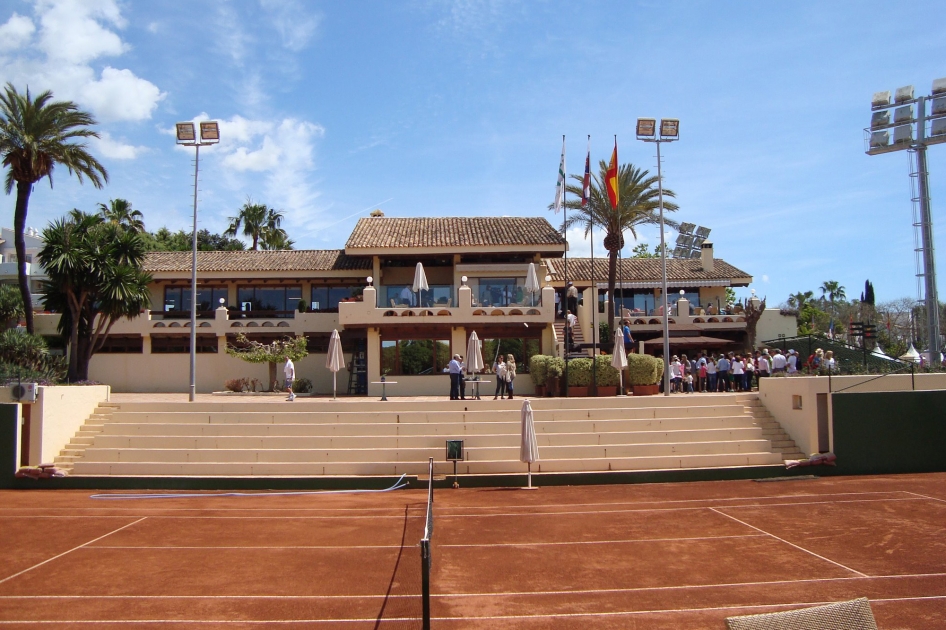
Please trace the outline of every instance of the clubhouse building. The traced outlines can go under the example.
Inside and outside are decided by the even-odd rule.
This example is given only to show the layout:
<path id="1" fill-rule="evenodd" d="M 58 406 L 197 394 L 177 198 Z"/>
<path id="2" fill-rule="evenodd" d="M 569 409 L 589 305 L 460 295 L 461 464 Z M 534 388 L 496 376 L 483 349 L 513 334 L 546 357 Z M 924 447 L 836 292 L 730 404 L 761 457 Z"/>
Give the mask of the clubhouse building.
<path id="1" fill-rule="evenodd" d="M 591 331 L 607 317 L 607 258 L 566 258 L 566 242 L 544 217 L 501 217 L 394 218 L 375 216 L 358 221 L 343 250 L 238 251 L 198 252 L 197 392 L 222 391 L 227 380 L 243 377 L 267 381 L 268 366 L 248 363 L 225 353 L 239 333 L 265 344 L 288 336 L 305 335 L 310 356 L 296 363 L 297 376 L 312 380 L 315 394 L 332 393 L 332 373 L 323 366 L 331 332 L 339 330 L 348 369 L 338 373 L 338 393 L 381 395 L 381 375 L 385 375 L 388 395 L 448 395 L 448 379 L 443 373 L 453 353 L 465 354 L 469 337 L 474 331 L 483 342 L 484 359 L 488 367 L 497 353 L 514 354 L 518 367 L 517 394 L 533 393 L 527 373 L 529 358 L 536 353 L 564 356 L 564 321 L 561 316 L 567 281 L 579 290 L 577 350 L 592 353 Z M 144 265 L 152 277 L 152 308 L 134 319 L 116 322 L 102 350 L 91 359 L 90 378 L 111 385 L 113 391 L 187 392 L 189 377 L 191 252 L 152 252 Z M 712 244 L 705 243 L 701 258 L 668 260 L 671 352 L 743 350 L 747 339 L 745 315 L 725 304 L 725 288 L 749 286 L 752 276 L 714 256 Z M 663 316 L 660 310 L 660 260 L 632 258 L 619 261 L 616 298 L 631 326 L 637 352 L 661 353 Z M 768 308 L 758 323 L 757 340 L 795 335 L 795 319 Z M 37 333 L 54 336 L 58 314 L 37 314 Z M 417 263 L 422 263 L 429 289 L 412 292 Z M 532 263 L 541 288 L 533 293 L 526 279 Z"/>

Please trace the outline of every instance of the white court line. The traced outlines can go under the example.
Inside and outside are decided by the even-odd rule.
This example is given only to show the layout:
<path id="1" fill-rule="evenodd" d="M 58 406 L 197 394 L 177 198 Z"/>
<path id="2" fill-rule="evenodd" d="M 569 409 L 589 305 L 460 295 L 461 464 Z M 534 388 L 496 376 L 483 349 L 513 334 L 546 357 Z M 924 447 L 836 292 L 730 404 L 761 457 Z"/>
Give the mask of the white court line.
<path id="1" fill-rule="evenodd" d="M 456 621 L 477 621 L 568 618 L 638 616 L 644 615 L 713 612 L 723 611 L 795 609 L 837 603 L 833 601 L 815 601 L 813 602 L 795 602 L 778 604 L 737 605 L 715 607 L 596 612 L 507 615 L 443 617 L 434 617 L 430 619 L 443 622 Z M 119 624 L 158 624 L 240 624 L 245 625 L 294 624 L 354 623 L 377 622 L 377 617 L 364 618 L 267 620 L 234 620 L 230 619 L 210 620 L 160 619 L 100 620 L 32 620 L 28 621 L 2 620 L 0 624 Z M 883 603 L 940 600 L 946 600 L 945 595 L 871 599 L 871 603 Z M 420 617 L 399 617 L 397 618 L 385 618 L 384 621 L 415 621 Z"/>
<path id="2" fill-rule="evenodd" d="M 139 523 L 149 517 L 143 517 L 135 521 L 105 534 L 99 537 L 55 556 L 0 580 L 1 584 L 30 571 L 64 556 L 72 552 L 87 546 L 93 543 L 103 539 L 113 534 Z"/>
<path id="3" fill-rule="evenodd" d="M 943 499 L 922 494 L 908 491 L 903 491 L 909 494 L 926 499 L 934 501 L 946 503 L 946 500 Z"/>
<path id="4" fill-rule="evenodd" d="M 298 545 L 276 546 L 177 546 L 173 545 L 127 546 L 94 545 L 85 548 L 88 550 L 111 549 L 138 550 L 285 550 L 319 549 L 317 550 L 339 549 L 343 550 L 352 549 L 390 549 L 413 548 L 417 545 Z"/>
<path id="5" fill-rule="evenodd" d="M 870 577 L 865 574 L 811 551 L 752 525 L 723 512 L 715 508 L 710 508 L 710 510 L 733 520 L 745 526 L 768 535 L 781 542 L 839 567 L 863 577 Z"/>
<path id="6" fill-rule="evenodd" d="M 786 585 L 894 580 L 924 578 L 946 578 L 946 573 L 928 573 L 926 574 L 905 574 L 878 576 L 818 578 L 786 580 L 739 582 L 731 583 L 619 588 L 536 591 L 463 593 L 432 593 L 430 597 L 443 599 L 454 598 L 495 598 L 518 597 L 621 594 L 690 590 L 699 590 Z M 360 595 L 0 595 L 0 600 L 81 599 L 95 600 L 126 599 L 161 600 L 167 599 L 248 600 L 258 599 L 285 600 L 336 600 L 357 599 L 416 598 L 416 594 L 403 595 L 391 594 L 362 594 Z"/>

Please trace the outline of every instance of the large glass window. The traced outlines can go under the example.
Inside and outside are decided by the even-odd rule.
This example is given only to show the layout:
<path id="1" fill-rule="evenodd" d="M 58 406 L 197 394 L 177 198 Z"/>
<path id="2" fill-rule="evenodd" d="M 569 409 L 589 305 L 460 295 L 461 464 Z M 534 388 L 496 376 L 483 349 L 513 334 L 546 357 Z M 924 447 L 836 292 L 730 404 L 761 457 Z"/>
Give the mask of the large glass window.
<path id="1" fill-rule="evenodd" d="M 363 291 L 363 286 L 332 287 L 322 286 L 312 286 L 311 291 L 310 306 L 311 312 L 338 312 L 338 303 L 344 301 L 361 296 Z"/>
<path id="2" fill-rule="evenodd" d="M 164 293 L 164 312 L 171 316 L 189 314 L 191 306 L 191 287 L 185 287 L 167 286 Z M 213 316 L 213 312 L 220 304 L 221 297 L 226 305 L 228 292 L 226 287 L 198 286 L 197 291 L 197 310 L 202 317 Z"/>
<path id="3" fill-rule="evenodd" d="M 397 340 L 381 340 L 381 366 L 383 374 L 396 375 L 442 375 L 449 362 L 451 357 L 449 340 L 439 339 L 401 339 Z"/>
<path id="4" fill-rule="evenodd" d="M 653 290 L 647 289 L 642 290 L 620 289 L 616 289 L 616 313 L 621 313 L 625 309 L 641 315 L 650 315 L 656 307 L 656 299 Z"/>
<path id="5" fill-rule="evenodd" d="M 676 303 L 681 297 L 686 298 L 689 302 L 691 309 L 701 306 L 699 298 L 699 288 L 687 288 L 677 287 L 668 289 L 668 301 L 672 304 L 675 309 Z M 683 295 L 679 294 L 681 289 L 684 291 Z"/>
<path id="6" fill-rule="evenodd" d="M 189 354 L 190 350 L 190 339 L 189 335 L 151 335 L 151 353 L 156 354 L 170 353 L 175 354 Z M 216 335 L 197 333 L 196 353 L 218 353 L 218 343 Z"/>
<path id="7" fill-rule="evenodd" d="M 411 285 L 396 286 L 385 286 L 383 291 L 379 292 L 379 307 L 406 306 L 417 306 L 418 294 L 412 291 Z M 431 285 L 429 290 L 420 292 L 420 305 L 426 307 L 440 306 L 445 308 L 454 306 L 452 285 Z"/>
<path id="8" fill-rule="evenodd" d="M 541 301 L 539 294 L 528 294 L 525 290 L 525 278 L 473 278 L 470 284 L 474 292 L 474 299 L 479 306 L 539 305 Z"/>
<path id="9" fill-rule="evenodd" d="M 282 286 L 278 287 L 260 286 L 243 286 L 238 288 L 238 298 L 240 310 L 246 313 L 257 313 L 262 316 L 277 317 L 291 317 L 294 311 L 299 307 L 302 296 L 301 286 Z"/>

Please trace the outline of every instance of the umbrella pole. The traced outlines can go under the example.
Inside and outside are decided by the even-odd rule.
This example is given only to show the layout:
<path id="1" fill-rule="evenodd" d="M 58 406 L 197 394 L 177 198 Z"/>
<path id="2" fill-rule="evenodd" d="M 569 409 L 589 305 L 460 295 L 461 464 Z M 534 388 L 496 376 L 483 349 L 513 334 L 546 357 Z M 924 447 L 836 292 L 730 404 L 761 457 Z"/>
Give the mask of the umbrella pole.
<path id="1" fill-rule="evenodd" d="M 337 386 L 336 382 L 337 376 L 337 372 L 333 372 L 333 400 L 337 399 Z"/>
<path id="2" fill-rule="evenodd" d="M 528 487 L 530 488 L 532 487 L 531 480 L 531 463 L 528 463 Z"/>

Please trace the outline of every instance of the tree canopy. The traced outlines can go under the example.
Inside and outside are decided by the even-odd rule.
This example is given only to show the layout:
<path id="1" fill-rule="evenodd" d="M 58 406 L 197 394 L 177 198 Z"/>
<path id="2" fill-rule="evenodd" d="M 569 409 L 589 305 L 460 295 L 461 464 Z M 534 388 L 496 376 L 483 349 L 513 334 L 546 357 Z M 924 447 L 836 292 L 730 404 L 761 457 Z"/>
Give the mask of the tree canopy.
<path id="1" fill-rule="evenodd" d="M 264 204 L 254 203 L 250 198 L 240 209 L 237 215 L 229 218 L 230 226 L 223 232 L 224 236 L 233 237 L 239 233 L 242 227 L 242 234 L 252 240 L 251 250 L 257 250 L 262 242 L 264 249 L 291 249 L 292 243 L 284 229 L 280 228 L 283 217 L 282 213 L 269 207 Z"/>

